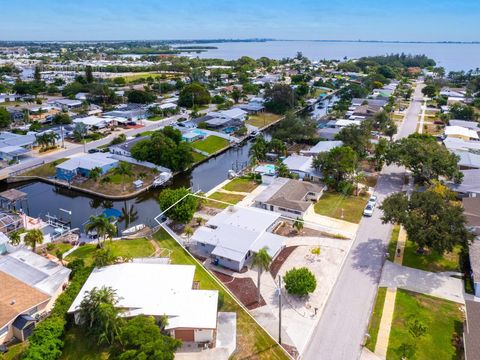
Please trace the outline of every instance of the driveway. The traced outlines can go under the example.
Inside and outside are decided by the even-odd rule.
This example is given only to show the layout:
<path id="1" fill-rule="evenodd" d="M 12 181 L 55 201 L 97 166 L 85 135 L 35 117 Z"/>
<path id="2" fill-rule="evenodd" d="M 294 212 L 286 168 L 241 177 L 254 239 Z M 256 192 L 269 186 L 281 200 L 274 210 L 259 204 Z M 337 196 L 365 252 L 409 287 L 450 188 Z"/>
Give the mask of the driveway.
<path id="1" fill-rule="evenodd" d="M 400 288 L 441 298 L 463 304 L 465 303 L 463 284 L 462 280 L 457 278 L 452 277 L 447 274 L 429 272 L 395 264 L 387 261 L 384 266 L 380 282 L 380 286 L 385 287 Z"/>

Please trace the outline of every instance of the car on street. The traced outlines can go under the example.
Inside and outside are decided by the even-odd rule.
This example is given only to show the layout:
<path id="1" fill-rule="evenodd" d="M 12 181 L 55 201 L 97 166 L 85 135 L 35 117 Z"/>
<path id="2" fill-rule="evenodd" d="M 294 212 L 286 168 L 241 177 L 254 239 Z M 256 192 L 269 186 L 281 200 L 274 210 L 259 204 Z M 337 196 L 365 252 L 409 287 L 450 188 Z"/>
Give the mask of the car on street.
<path id="1" fill-rule="evenodd" d="M 375 206 L 373 204 L 367 203 L 367 204 L 363 212 L 363 215 L 367 217 L 371 217 L 373 214 L 373 213 Z"/>
<path id="2" fill-rule="evenodd" d="M 367 204 L 373 204 L 371 205 L 376 206 L 377 201 L 377 197 L 376 195 L 372 195 L 369 199 Z"/>

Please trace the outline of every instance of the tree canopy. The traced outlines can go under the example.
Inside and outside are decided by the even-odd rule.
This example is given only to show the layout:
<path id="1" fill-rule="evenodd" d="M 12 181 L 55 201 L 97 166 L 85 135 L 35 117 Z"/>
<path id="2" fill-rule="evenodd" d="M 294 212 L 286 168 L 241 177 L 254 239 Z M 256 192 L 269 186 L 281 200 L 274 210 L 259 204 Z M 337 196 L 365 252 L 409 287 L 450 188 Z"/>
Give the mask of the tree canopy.
<path id="1" fill-rule="evenodd" d="M 322 172 L 325 183 L 335 188 L 339 189 L 345 181 L 350 182 L 357 168 L 358 162 L 358 155 L 348 146 L 343 146 L 339 147 L 336 147 L 328 152 L 318 154 L 313 161 L 313 166 Z"/>
<path id="2" fill-rule="evenodd" d="M 187 85 L 180 91 L 178 104 L 180 106 L 189 107 L 189 108 L 195 105 L 204 105 L 210 103 L 211 98 L 210 94 L 206 88 L 202 84 L 198 83 L 193 83 L 188 85 Z"/>
<path id="3" fill-rule="evenodd" d="M 298 269 L 294 268 L 286 272 L 285 276 L 282 278 L 285 282 L 285 287 L 288 293 L 294 295 L 301 296 L 305 296 L 312 292 L 316 289 L 317 283 L 314 275 L 307 267 L 303 267 Z"/>
<path id="4" fill-rule="evenodd" d="M 199 201 L 198 198 L 192 195 L 186 196 L 187 194 L 191 194 L 189 190 L 185 188 L 180 188 L 176 189 L 166 189 L 161 192 L 158 199 L 161 210 L 166 211 L 165 216 L 179 223 L 187 223 L 191 220 L 199 205 Z M 182 198 L 184 199 L 174 205 L 174 204 Z"/>
<path id="5" fill-rule="evenodd" d="M 9 112 L 3 107 L 0 107 L 0 128 L 4 129 L 9 127 L 11 123 L 11 116 Z"/>
<path id="6" fill-rule="evenodd" d="M 283 114 L 295 106 L 296 101 L 294 92 L 290 86 L 286 84 L 277 83 L 273 87 L 266 89 L 265 94 L 266 101 L 265 104 L 266 109 L 274 113 Z"/>

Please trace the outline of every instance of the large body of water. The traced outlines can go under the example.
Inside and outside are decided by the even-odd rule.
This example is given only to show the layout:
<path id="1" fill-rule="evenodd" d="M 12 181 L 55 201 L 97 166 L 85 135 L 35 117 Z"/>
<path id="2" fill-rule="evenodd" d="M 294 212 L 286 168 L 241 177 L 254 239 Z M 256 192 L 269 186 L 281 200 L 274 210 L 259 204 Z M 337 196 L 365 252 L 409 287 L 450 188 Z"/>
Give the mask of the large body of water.
<path id="1" fill-rule="evenodd" d="M 439 66 L 445 67 L 447 71 L 468 70 L 480 67 L 480 44 L 414 43 L 387 43 L 365 42 L 331 42 L 309 41 L 269 41 L 265 42 L 254 42 L 210 43 L 205 45 L 218 47 L 195 55 L 201 58 L 220 58 L 229 60 L 247 56 L 258 58 L 264 56 L 276 59 L 295 56 L 299 50 L 305 56 L 312 60 L 330 59 L 357 58 L 364 56 L 384 55 L 393 53 L 424 54 L 435 60 Z M 195 44 L 200 46 L 206 44 Z"/>

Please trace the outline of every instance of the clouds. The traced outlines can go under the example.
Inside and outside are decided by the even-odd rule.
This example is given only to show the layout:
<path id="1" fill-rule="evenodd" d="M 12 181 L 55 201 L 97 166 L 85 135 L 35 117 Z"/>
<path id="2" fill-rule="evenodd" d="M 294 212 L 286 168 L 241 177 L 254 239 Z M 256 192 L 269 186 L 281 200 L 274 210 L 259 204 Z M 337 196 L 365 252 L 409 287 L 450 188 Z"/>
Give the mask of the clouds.
<path id="1" fill-rule="evenodd" d="M 2 20 L 0 24 L 0 40 L 59 40 L 168 39 L 230 38 L 268 37 L 288 39 L 334 39 L 425 40 L 479 40 L 480 26 L 477 19 L 480 14 L 480 2 L 464 0 L 449 1 L 443 0 L 430 1 L 424 0 L 409 1 L 351 0 L 336 1 L 316 0 L 244 0 L 240 1 L 222 0 L 179 0 L 175 1 L 155 0 L 84 0 L 80 1 L 60 0 L 25 0 L 5 2 L 2 6 Z"/>

